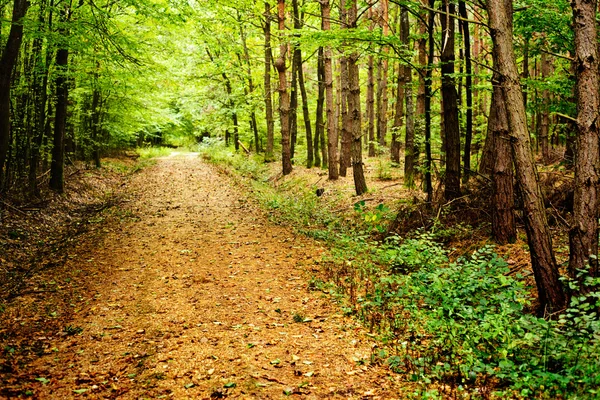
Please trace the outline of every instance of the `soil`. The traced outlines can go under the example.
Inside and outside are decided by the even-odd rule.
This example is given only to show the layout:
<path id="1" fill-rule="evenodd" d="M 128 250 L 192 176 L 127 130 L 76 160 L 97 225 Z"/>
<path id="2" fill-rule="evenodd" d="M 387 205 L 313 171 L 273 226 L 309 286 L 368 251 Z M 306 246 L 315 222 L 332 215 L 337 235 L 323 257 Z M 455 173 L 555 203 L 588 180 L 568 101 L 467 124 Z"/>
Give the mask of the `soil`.
<path id="1" fill-rule="evenodd" d="M 36 285 L 4 304 L 0 317 L 0 398 L 34 397 L 39 399 L 96 398 L 284 398 L 401 398 L 407 384 L 387 367 L 369 363 L 377 345 L 356 321 L 344 316 L 330 296 L 309 286 L 310 277 L 318 272 L 324 248 L 318 243 L 293 234 L 291 228 L 271 225 L 242 189 L 233 187 L 233 181 L 199 159 L 196 153 L 174 154 L 132 176 L 121 189 L 125 199 L 120 206 L 103 210 L 93 230 L 77 237 L 65 250 L 65 262 L 55 268 L 46 268 L 30 278 Z"/>

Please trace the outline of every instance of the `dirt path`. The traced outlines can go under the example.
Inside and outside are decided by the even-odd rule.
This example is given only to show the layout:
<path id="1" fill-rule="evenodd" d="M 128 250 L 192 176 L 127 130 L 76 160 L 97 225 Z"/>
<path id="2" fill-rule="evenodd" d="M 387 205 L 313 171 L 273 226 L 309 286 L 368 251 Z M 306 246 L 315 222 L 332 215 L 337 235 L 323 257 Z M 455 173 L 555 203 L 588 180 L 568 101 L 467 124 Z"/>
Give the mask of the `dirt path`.
<path id="1" fill-rule="evenodd" d="M 307 281 L 322 251 L 315 243 L 293 235 L 291 231 L 271 225 L 230 182 L 196 157 L 180 154 L 165 159 L 134 177 L 129 185 L 135 196 L 126 206 L 125 215 L 138 217 L 105 234 L 103 245 L 82 254 L 71 254 L 67 267 L 74 271 L 91 271 L 96 280 L 92 291 L 81 298 L 88 303 L 76 314 L 70 328 L 41 338 L 47 342 L 45 353 L 27 366 L 40 379 L 30 384 L 34 397 L 60 399 L 76 397 L 105 398 L 283 398 L 286 394 L 298 398 L 399 398 L 398 379 L 383 367 L 370 366 L 368 362 L 373 345 L 354 321 L 341 316 L 338 308 L 321 292 L 308 290 Z"/>

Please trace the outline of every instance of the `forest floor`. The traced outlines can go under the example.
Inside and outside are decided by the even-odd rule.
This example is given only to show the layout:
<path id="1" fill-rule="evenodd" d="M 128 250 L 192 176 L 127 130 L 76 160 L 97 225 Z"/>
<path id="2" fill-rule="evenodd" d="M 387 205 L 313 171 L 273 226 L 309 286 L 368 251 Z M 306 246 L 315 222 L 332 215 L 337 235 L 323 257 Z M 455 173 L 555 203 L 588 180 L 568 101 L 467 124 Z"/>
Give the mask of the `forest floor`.
<path id="1" fill-rule="evenodd" d="M 103 209 L 94 220 L 95 228 L 78 236 L 64 248 L 64 263 L 28 275 L 29 289 L 0 305 L 0 398 L 30 397 L 42 399 L 91 398 L 281 398 L 287 396 L 306 398 L 402 398 L 402 390 L 409 390 L 402 377 L 368 361 L 377 346 L 357 321 L 343 316 L 338 306 L 324 292 L 311 290 L 308 280 L 317 273 L 324 248 L 316 242 L 294 234 L 290 229 L 270 224 L 246 192 L 234 187 L 232 180 L 190 152 L 159 159 L 156 164 L 132 175 L 121 187 L 122 204 Z"/>

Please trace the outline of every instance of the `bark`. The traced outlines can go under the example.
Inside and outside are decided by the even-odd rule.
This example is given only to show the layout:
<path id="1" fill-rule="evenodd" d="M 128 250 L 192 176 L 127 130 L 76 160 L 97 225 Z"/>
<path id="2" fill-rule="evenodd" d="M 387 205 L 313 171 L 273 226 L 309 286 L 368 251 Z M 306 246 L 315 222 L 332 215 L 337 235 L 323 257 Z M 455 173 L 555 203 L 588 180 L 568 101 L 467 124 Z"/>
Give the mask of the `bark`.
<path id="1" fill-rule="evenodd" d="M 334 109 L 335 109 L 333 90 L 332 57 L 331 47 L 327 46 L 324 50 L 324 56 L 323 60 L 324 68 L 325 96 L 326 104 L 328 142 L 328 179 L 333 180 L 338 179 L 339 175 L 337 163 L 338 144 L 337 125 Z M 330 31 L 330 5 L 329 0 L 320 0 L 321 7 L 322 27 L 324 31 Z"/>
<path id="2" fill-rule="evenodd" d="M 539 143 L 541 150 L 543 163 L 548 164 L 550 159 L 549 148 L 549 124 L 550 120 L 549 111 L 550 96 L 548 88 L 542 91 L 542 109 L 539 114 L 540 118 L 539 131 Z M 545 83 L 550 75 L 551 67 L 551 60 L 548 54 L 542 52 L 541 57 L 541 69 L 542 79 Z"/>
<path id="3" fill-rule="evenodd" d="M 600 93 L 598 51 L 596 16 L 597 0 L 573 0 L 571 4 L 573 13 L 575 37 L 575 59 L 577 75 L 576 91 L 577 95 L 577 126 L 575 174 L 575 188 L 572 226 L 569 233 L 570 245 L 569 273 L 573 278 L 577 278 L 577 272 L 585 267 L 589 263 L 591 268 L 589 276 L 599 277 L 598 261 L 595 257 L 598 253 L 598 214 L 599 148 L 599 137 L 598 116 L 600 105 Z M 580 291 L 585 291 L 584 286 L 580 285 Z M 580 283 L 585 279 L 581 277 Z"/>
<path id="4" fill-rule="evenodd" d="M 401 64 L 399 64 L 397 80 L 395 112 L 391 131 L 392 135 L 390 145 L 390 158 L 392 162 L 399 164 L 400 162 L 400 149 L 401 145 L 399 140 L 401 133 L 401 129 L 403 124 L 404 110 L 405 86 L 406 85 L 405 78 L 405 71 L 406 67 Z M 401 38 L 402 36 L 402 30 L 401 32 Z"/>
<path id="5" fill-rule="evenodd" d="M 368 147 L 368 156 L 373 158 L 376 154 L 375 147 L 375 113 L 374 82 L 374 57 L 371 55 L 369 55 L 368 60 L 368 74 L 367 83 L 366 106 L 367 107 L 366 111 L 368 124 L 367 127 L 367 137 L 369 142 Z"/>
<path id="6" fill-rule="evenodd" d="M 473 86 L 472 81 L 472 70 L 471 47 L 469 24 L 465 21 L 460 21 L 462 29 L 464 48 L 465 76 L 466 117 L 465 136 L 465 140 L 463 156 L 463 168 L 464 172 L 463 181 L 466 183 L 471 172 L 471 147 L 473 135 L 473 95 L 472 90 Z M 459 1 L 459 15 L 467 20 L 468 16 L 465 1 Z"/>
<path id="7" fill-rule="evenodd" d="M 291 140 L 290 146 L 290 150 L 292 163 L 295 155 L 295 148 L 297 140 L 297 117 L 298 95 L 298 88 L 297 79 L 298 65 L 297 46 L 294 46 L 292 54 L 291 79 L 290 90 L 290 97 L 289 128 Z"/>
<path id="8" fill-rule="evenodd" d="M 412 72 L 410 68 L 406 68 L 407 74 L 407 84 L 405 90 L 406 114 L 405 139 L 405 157 L 404 180 L 404 185 L 409 188 L 414 187 L 414 177 L 418 154 L 418 147 L 415 142 L 415 121 L 412 90 Z"/>
<path id="9" fill-rule="evenodd" d="M 427 195 L 426 201 L 431 202 L 433 198 L 433 189 L 431 171 L 433 163 L 431 149 L 431 108 L 432 86 L 432 72 L 434 60 L 434 51 L 435 47 L 434 38 L 435 13 L 433 9 L 435 5 L 435 0 L 429 0 L 429 7 L 427 32 L 428 36 L 428 46 L 427 65 L 424 82 L 424 104 L 425 126 L 425 186 L 424 188 Z"/>
<path id="10" fill-rule="evenodd" d="M 274 126 L 273 109 L 271 91 L 271 40 L 270 27 L 271 15 L 269 2 L 264 1 L 265 10 L 264 14 L 265 22 L 263 27 L 264 31 L 264 90 L 265 116 L 267 128 L 267 141 L 265 155 L 265 161 L 270 162 L 274 160 L 274 153 L 273 149 L 274 143 Z"/>
<path id="11" fill-rule="evenodd" d="M 389 63 L 388 59 L 389 53 L 389 47 L 384 45 L 381 49 L 381 72 L 379 76 L 377 95 L 377 102 L 378 106 L 377 113 L 377 134 L 379 143 L 382 147 L 386 145 L 387 125 L 388 120 L 387 116 L 388 104 L 388 94 L 387 88 Z M 389 19 L 388 0 L 380 0 L 380 14 L 381 12 L 380 22 L 383 36 L 387 36 L 389 33 Z"/>
<path id="12" fill-rule="evenodd" d="M 67 113 L 68 101 L 68 94 L 67 69 L 69 53 L 68 49 L 64 48 L 60 48 L 57 52 L 56 59 L 56 65 L 58 73 L 55 84 L 56 86 L 56 104 L 53 141 L 49 187 L 60 194 L 64 191 L 64 170 L 65 148 L 65 137 Z"/>
<path id="13" fill-rule="evenodd" d="M 566 305 L 566 298 L 559 278 L 559 274 L 552 247 L 552 241 L 546 218 L 541 191 L 538 182 L 537 173 L 531 149 L 521 86 L 513 47 L 512 0 L 488 0 L 487 5 L 489 20 L 489 27 L 493 42 L 493 51 L 497 59 L 497 69 L 500 75 L 499 80 L 505 102 L 510 133 L 510 138 L 514 159 L 517 181 L 524 204 L 524 219 L 531 257 L 532 266 L 537 286 L 541 312 L 550 312 L 562 310 Z"/>
<path id="14" fill-rule="evenodd" d="M 246 95 L 254 93 L 254 82 L 252 76 L 252 72 L 250 56 L 245 33 L 241 19 L 238 12 L 238 20 L 240 28 L 240 34 L 243 48 L 245 65 L 246 65 L 246 71 L 248 84 L 247 91 L 245 89 Z M 254 136 L 255 147 L 256 153 L 260 153 L 260 143 L 257 122 L 256 117 L 256 113 L 253 108 L 250 113 L 250 126 Z"/>
<path id="15" fill-rule="evenodd" d="M 300 47 L 296 46 L 294 50 L 294 62 L 296 66 L 297 82 L 300 90 L 302 101 L 302 110 L 305 129 L 307 148 L 307 168 L 311 168 L 313 165 L 313 147 L 312 128 L 310 123 L 310 119 L 307 94 L 304 80 L 304 76 L 302 54 Z M 294 30 L 301 30 L 303 23 L 298 6 L 298 0 L 293 0 Z"/>
<path id="16" fill-rule="evenodd" d="M 340 59 L 340 82 L 341 92 L 340 97 L 341 131 L 341 142 L 339 162 L 339 176 L 346 177 L 347 169 L 350 165 L 351 155 L 351 145 L 352 141 L 351 132 L 351 123 L 350 116 L 348 112 L 349 83 L 348 66 L 348 60 L 346 56 L 342 56 Z"/>
<path id="17" fill-rule="evenodd" d="M 5 174 L 3 172 L 10 144 L 10 99 L 13 69 L 17 60 L 23 37 L 23 26 L 20 22 L 25 16 L 30 3 L 26 0 L 13 0 L 13 10 L 10 30 L 0 61 L 0 191 L 2 191 Z"/>
<path id="18" fill-rule="evenodd" d="M 290 107 L 290 98 L 287 89 L 286 60 L 287 44 L 284 39 L 285 27 L 285 0 L 278 0 L 278 23 L 279 31 L 281 36 L 280 41 L 280 54 L 274 64 L 278 72 L 279 80 L 279 105 L 281 132 L 282 158 L 282 171 L 283 175 L 287 175 L 291 173 L 292 169 L 290 141 L 289 121 Z"/>
<path id="19" fill-rule="evenodd" d="M 458 101 L 454 77 L 455 67 L 455 27 L 454 18 L 449 16 L 455 14 L 455 5 L 449 0 L 444 0 L 442 8 L 445 14 L 441 14 L 442 38 L 442 44 L 443 44 L 441 56 L 442 69 L 442 86 L 441 90 L 444 121 L 443 126 L 446 160 L 445 185 L 445 199 L 449 201 L 461 195 L 460 186 L 460 178 L 461 174 L 460 167 L 460 135 L 458 115 Z"/>
<path id="20" fill-rule="evenodd" d="M 323 113 L 324 109 L 325 93 L 324 75 L 323 66 L 323 48 L 322 46 L 318 48 L 317 71 L 318 93 L 317 100 L 315 122 L 315 130 L 313 151 L 314 155 L 314 167 L 321 167 L 321 158 L 319 153 L 321 144 L 320 140 L 324 135 L 324 117 Z M 325 156 L 323 165 L 327 165 Z M 325 150 L 321 145 L 321 150 Z M 324 151 L 323 156 L 326 154 Z"/>
<path id="21" fill-rule="evenodd" d="M 508 123 L 502 90 L 498 84 L 500 78 L 497 73 L 492 77 L 493 89 L 488 124 L 488 137 L 494 150 L 492 174 L 492 183 L 493 193 L 491 206 L 492 222 L 492 235 L 495 241 L 499 244 L 514 243 L 516 239 L 516 228 L 514 210 L 513 158 L 512 158 Z"/>
<path id="22" fill-rule="evenodd" d="M 399 165 L 400 161 L 400 131 L 403 123 L 404 111 L 403 105 L 404 106 L 406 86 L 409 84 L 409 79 L 407 79 L 410 73 L 410 67 L 400 64 L 398 69 L 396 99 L 395 110 L 392 132 L 391 147 L 390 145 L 391 160 Z M 400 39 L 404 49 L 408 50 L 409 42 L 409 33 L 408 14 L 406 8 L 402 7 L 400 18 Z M 409 151 L 408 147 L 405 152 L 405 159 L 410 152 L 412 158 L 412 147 Z"/>
<path id="23" fill-rule="evenodd" d="M 368 55 L 367 80 L 366 108 L 367 128 L 366 136 L 368 139 L 368 156 L 373 158 L 376 154 L 375 149 L 375 116 L 374 77 L 374 58 L 372 54 Z M 373 4 L 369 2 L 368 17 L 371 22 L 369 25 L 369 31 L 373 31 L 374 27 L 373 14 Z"/>
<path id="24" fill-rule="evenodd" d="M 362 145 L 361 140 L 362 134 L 361 130 L 360 89 L 358 60 L 359 56 L 358 53 L 352 53 L 348 58 L 349 93 L 348 102 L 349 113 L 351 122 L 352 148 L 352 163 L 353 173 L 356 195 L 361 195 L 367 191 L 367 187 L 363 169 L 362 154 Z M 357 22 L 357 4 L 356 0 L 352 0 L 348 12 L 348 17 L 350 28 L 356 28 Z"/>

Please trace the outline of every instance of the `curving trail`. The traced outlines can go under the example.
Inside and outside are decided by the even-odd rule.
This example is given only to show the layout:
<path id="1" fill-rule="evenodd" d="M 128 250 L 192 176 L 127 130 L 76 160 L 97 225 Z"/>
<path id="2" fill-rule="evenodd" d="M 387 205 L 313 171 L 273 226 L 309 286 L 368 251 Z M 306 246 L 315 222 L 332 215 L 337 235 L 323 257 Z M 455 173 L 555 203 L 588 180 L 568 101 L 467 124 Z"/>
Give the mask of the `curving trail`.
<path id="1" fill-rule="evenodd" d="M 307 282 L 323 250 L 315 243 L 269 223 L 241 192 L 232 187 L 232 182 L 194 155 L 180 154 L 160 160 L 155 165 L 134 176 L 127 189 L 134 195 L 122 212 L 127 221 L 107 232 L 101 245 L 71 257 L 67 268 L 92 270 L 96 278 L 89 304 L 73 317 L 72 326 L 84 328 L 80 335 L 52 335 L 48 351 L 27 367 L 50 380 L 46 384 L 36 383 L 35 399 L 60 399 L 85 397 L 134 399 L 149 398 L 282 398 L 288 395 L 294 398 L 401 398 L 399 378 L 383 367 L 368 365 L 373 345 L 355 321 L 341 316 L 339 309 L 321 292 L 308 290 Z"/>

